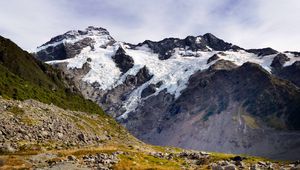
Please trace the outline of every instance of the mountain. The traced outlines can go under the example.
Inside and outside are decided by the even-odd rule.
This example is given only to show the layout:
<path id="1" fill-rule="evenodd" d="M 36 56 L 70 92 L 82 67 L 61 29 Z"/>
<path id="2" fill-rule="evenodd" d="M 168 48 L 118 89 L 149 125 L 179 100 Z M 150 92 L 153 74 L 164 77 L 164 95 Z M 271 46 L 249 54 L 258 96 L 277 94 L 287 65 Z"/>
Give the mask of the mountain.
<path id="1" fill-rule="evenodd" d="M 84 97 L 92 100 L 102 106 L 106 113 L 112 116 L 126 127 L 130 132 L 143 141 L 153 144 L 177 146 L 191 149 L 255 155 L 279 159 L 299 159 L 300 143 L 300 113 L 299 66 L 300 58 L 297 52 L 279 52 L 271 48 L 255 49 L 245 49 L 224 41 L 209 33 L 199 36 L 189 36 L 184 39 L 174 38 L 169 38 L 156 42 L 148 40 L 135 45 L 114 40 L 105 28 L 89 27 L 85 30 L 71 31 L 53 38 L 48 42 L 36 49 L 36 58 L 49 64 L 61 70 L 81 93 Z"/>
<path id="2" fill-rule="evenodd" d="M 171 147 L 164 147 L 154 146 L 141 142 L 130 134 L 111 117 L 103 113 L 102 109 L 94 103 L 83 98 L 78 89 L 71 79 L 66 78 L 64 73 L 52 67 L 37 60 L 31 55 L 6 38 L 0 37 L 0 70 L 0 93 L 0 117 L 1 121 L 0 128 L 0 169 L 69 169 L 138 169 L 231 169 L 288 168 L 299 168 L 299 162 L 275 162 L 263 158 L 217 153 L 210 153 L 201 151 L 187 150 Z M 123 49 L 119 48 L 111 59 L 116 62 L 116 66 L 122 67 L 124 72 L 129 71 L 128 67 L 131 67 L 134 61 Z M 136 81 L 137 85 L 142 85 L 144 81 L 153 78 L 146 67 L 142 67 L 138 72 Z M 225 62 L 221 65 L 213 68 L 220 68 L 220 66 L 233 67 L 235 65 Z M 151 88 L 142 95 L 150 94 Z"/>

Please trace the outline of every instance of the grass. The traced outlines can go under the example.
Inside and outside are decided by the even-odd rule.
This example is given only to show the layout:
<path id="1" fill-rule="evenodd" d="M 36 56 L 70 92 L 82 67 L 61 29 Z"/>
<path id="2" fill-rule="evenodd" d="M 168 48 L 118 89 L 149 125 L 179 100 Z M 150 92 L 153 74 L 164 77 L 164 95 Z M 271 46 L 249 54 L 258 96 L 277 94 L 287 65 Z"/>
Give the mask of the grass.
<path id="1" fill-rule="evenodd" d="M 160 158 L 152 157 L 154 156 L 147 155 L 143 153 L 130 153 L 126 155 L 120 155 L 120 161 L 116 166 L 115 164 L 114 169 L 119 170 L 140 169 L 145 169 L 162 170 L 162 169 L 166 170 L 170 169 L 171 170 L 182 169 L 180 168 L 183 163 L 183 160 L 168 160 Z"/>
<path id="2" fill-rule="evenodd" d="M 26 116 L 24 116 L 20 119 L 21 121 L 22 122 L 29 126 L 35 126 L 39 124 L 40 122 L 37 120 L 30 118 L 32 117 Z"/>
<path id="3" fill-rule="evenodd" d="M 23 109 L 16 106 L 13 106 L 11 107 L 7 110 L 17 116 L 19 115 L 23 115 L 24 114 L 24 110 Z"/>
<path id="4" fill-rule="evenodd" d="M 18 169 L 27 170 L 32 169 L 32 168 L 31 164 L 30 164 L 23 159 L 16 156 L 0 156 L 0 163 L 1 161 L 3 165 L 1 166 L 0 167 L 1 170 L 5 170 Z"/>

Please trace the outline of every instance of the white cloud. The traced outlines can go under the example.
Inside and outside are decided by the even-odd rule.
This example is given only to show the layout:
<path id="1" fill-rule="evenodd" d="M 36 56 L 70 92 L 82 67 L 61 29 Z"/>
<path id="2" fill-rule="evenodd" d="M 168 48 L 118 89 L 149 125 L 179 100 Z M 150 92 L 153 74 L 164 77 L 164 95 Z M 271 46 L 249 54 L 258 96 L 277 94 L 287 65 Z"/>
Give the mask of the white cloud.
<path id="1" fill-rule="evenodd" d="M 28 0 L 24 1 L 14 0 L 0 1 L 0 6 L 3 7 L 0 12 L 0 35 L 10 38 L 22 47 L 26 49 L 30 50 L 47 41 L 52 37 L 65 32 L 71 29 L 83 29 L 89 25 L 100 26 L 108 29 L 115 39 L 135 43 L 141 42 L 146 39 L 159 40 L 168 37 L 178 37 L 183 38 L 188 35 L 198 35 L 210 32 L 227 41 L 241 46 L 245 48 L 257 48 L 269 46 L 279 50 L 296 50 L 300 51 L 300 44 L 296 42 L 300 41 L 300 35 L 297 30 L 300 30 L 300 1 L 296 0 L 250 0 L 246 1 L 240 0 L 159 0 L 146 1 L 136 0 L 75 0 L 71 1 L 63 0 L 58 1 L 46 0 Z"/>

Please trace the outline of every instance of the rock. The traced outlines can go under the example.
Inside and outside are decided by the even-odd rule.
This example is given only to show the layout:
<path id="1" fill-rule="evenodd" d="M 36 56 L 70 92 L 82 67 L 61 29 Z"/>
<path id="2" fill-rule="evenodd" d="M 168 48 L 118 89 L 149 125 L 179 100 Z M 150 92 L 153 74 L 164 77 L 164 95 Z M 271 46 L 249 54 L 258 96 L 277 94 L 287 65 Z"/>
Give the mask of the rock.
<path id="1" fill-rule="evenodd" d="M 279 68 L 283 67 L 284 63 L 290 60 L 285 54 L 279 54 L 275 56 L 271 64 L 272 67 L 275 68 Z"/>
<path id="2" fill-rule="evenodd" d="M 264 48 L 260 49 L 250 49 L 245 51 L 256 54 L 259 56 L 264 56 L 278 53 L 277 51 L 271 48 Z"/>
<path id="3" fill-rule="evenodd" d="M 141 97 L 144 98 L 156 92 L 156 88 L 154 84 L 151 84 L 143 90 L 141 94 Z"/>
<path id="4" fill-rule="evenodd" d="M 220 58 L 218 55 L 219 54 L 215 54 L 207 60 L 207 64 L 211 63 L 211 62 L 216 60 Z"/>
<path id="5" fill-rule="evenodd" d="M 222 166 L 226 166 L 230 164 L 228 161 L 227 161 L 222 160 L 217 163 Z"/>
<path id="6" fill-rule="evenodd" d="M 0 151 L 5 152 L 12 153 L 16 151 L 15 148 L 12 147 L 10 143 L 4 143 L 2 147 L 1 146 Z"/>
<path id="7" fill-rule="evenodd" d="M 78 139 L 81 141 L 85 142 L 85 135 L 81 133 L 81 134 L 78 135 Z"/>
<path id="8" fill-rule="evenodd" d="M 298 165 L 290 169 L 293 170 L 300 170 L 300 164 L 298 164 Z"/>
<path id="9" fill-rule="evenodd" d="M 241 161 L 236 161 L 235 164 L 236 166 L 243 167 L 245 166 L 243 162 Z"/>
<path id="10" fill-rule="evenodd" d="M 234 161 L 242 161 L 244 159 L 240 156 L 236 156 L 231 159 Z"/>
<path id="11" fill-rule="evenodd" d="M 26 132 L 23 128 L 19 128 L 19 131 L 17 131 L 23 134 L 26 134 Z"/>
<path id="12" fill-rule="evenodd" d="M 213 170 L 224 170 L 224 168 L 220 165 L 214 163 L 211 165 L 212 169 Z"/>
<path id="13" fill-rule="evenodd" d="M 66 158 L 70 161 L 76 161 L 77 159 L 74 155 L 70 155 Z"/>
<path id="14" fill-rule="evenodd" d="M 0 159 L 0 167 L 4 166 L 4 160 Z"/>
<path id="15" fill-rule="evenodd" d="M 62 134 L 64 133 L 57 133 L 58 138 L 61 139 L 62 139 L 64 135 Z"/>
<path id="16" fill-rule="evenodd" d="M 259 165 L 264 167 L 268 165 L 264 162 L 260 161 L 259 160 L 258 165 Z"/>
<path id="17" fill-rule="evenodd" d="M 48 132 L 43 130 L 41 133 L 42 137 L 43 135 L 44 137 L 49 135 L 49 133 Z"/>
<path id="18" fill-rule="evenodd" d="M 260 170 L 260 167 L 259 169 L 257 164 L 255 164 L 250 166 L 250 170 Z"/>
<path id="19" fill-rule="evenodd" d="M 126 55 L 126 53 L 122 47 L 119 47 L 114 56 L 112 56 L 112 58 L 116 64 L 119 68 L 121 72 L 125 73 L 131 68 L 134 66 L 134 60 L 128 55 Z"/>
<path id="20" fill-rule="evenodd" d="M 226 166 L 225 165 L 224 170 L 236 170 L 237 169 L 235 165 L 231 164 Z"/>
<path id="21" fill-rule="evenodd" d="M 211 153 L 201 151 L 200 154 L 203 156 L 209 156 L 210 154 Z"/>

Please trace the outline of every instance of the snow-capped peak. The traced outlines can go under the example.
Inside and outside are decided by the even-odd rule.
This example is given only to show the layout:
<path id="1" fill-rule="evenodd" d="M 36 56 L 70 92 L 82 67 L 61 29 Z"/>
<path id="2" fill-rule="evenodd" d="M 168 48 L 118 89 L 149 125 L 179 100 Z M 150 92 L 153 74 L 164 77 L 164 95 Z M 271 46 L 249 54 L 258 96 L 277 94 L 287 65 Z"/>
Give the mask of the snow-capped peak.
<path id="1" fill-rule="evenodd" d="M 72 30 L 65 33 L 61 35 L 57 36 L 53 38 L 49 41 L 36 49 L 36 52 L 47 49 L 48 47 L 52 47 L 56 46 L 60 44 L 64 44 L 68 43 L 69 44 L 73 44 L 77 42 L 86 38 L 90 38 L 95 41 L 102 41 L 102 42 L 101 46 L 110 41 L 114 41 L 114 39 L 112 38 L 107 30 L 101 27 L 96 27 L 90 26 L 84 30 Z"/>
<path id="2" fill-rule="evenodd" d="M 100 90 L 101 92 L 108 93 L 121 85 L 126 84 L 126 80 L 130 77 L 137 76 L 140 70 L 146 67 L 152 78 L 142 83 L 129 88 L 129 90 L 124 92 L 125 99 L 118 99 L 125 110 L 121 117 L 125 118 L 128 113 L 135 110 L 140 102 L 146 98 L 142 97 L 142 92 L 150 85 L 160 84 L 160 86 L 155 88 L 153 93 L 146 97 L 157 95 L 163 90 L 177 98 L 181 95 L 182 90 L 186 88 L 189 79 L 194 73 L 208 68 L 217 61 L 222 59 L 229 61 L 238 66 L 248 62 L 259 64 L 270 73 L 273 69 L 271 65 L 274 59 L 279 54 L 276 50 L 264 49 L 246 50 L 222 40 L 209 33 L 202 36 L 193 37 L 189 36 L 184 39 L 172 38 L 168 38 L 158 42 L 148 41 L 135 45 L 115 41 L 109 34 L 106 29 L 93 27 L 89 27 L 83 31 L 70 31 L 62 35 L 56 37 L 47 43 L 38 48 L 37 58 L 49 57 L 45 60 L 50 64 L 67 63 L 67 69 L 81 69 L 86 62 L 90 69 L 87 74 L 82 75 L 81 81 L 90 84 L 96 83 L 99 85 L 96 90 Z M 290 59 L 282 66 L 287 66 L 292 64 L 296 61 L 300 61 L 299 57 L 292 53 L 283 53 Z M 63 55 L 65 51 L 65 56 L 58 60 L 58 54 Z M 127 66 L 124 72 L 119 65 Z M 118 64 L 113 58 L 118 55 Z M 122 52 L 116 54 L 117 50 L 122 48 Z M 58 44 L 64 44 L 64 47 L 59 47 Z"/>

